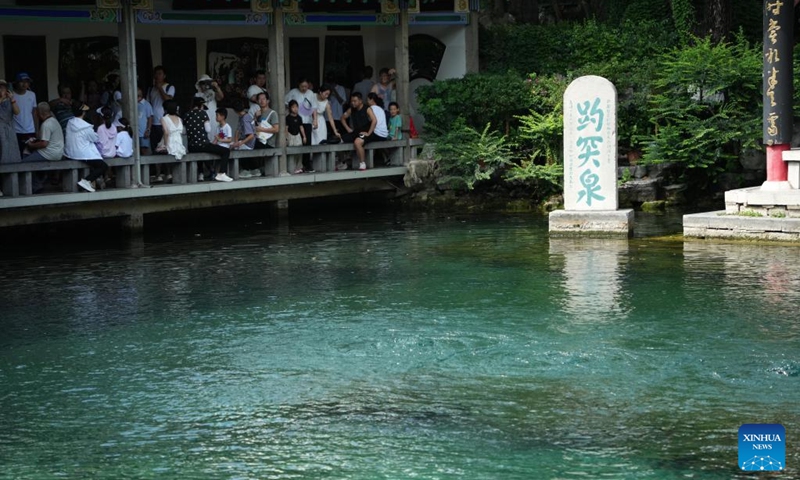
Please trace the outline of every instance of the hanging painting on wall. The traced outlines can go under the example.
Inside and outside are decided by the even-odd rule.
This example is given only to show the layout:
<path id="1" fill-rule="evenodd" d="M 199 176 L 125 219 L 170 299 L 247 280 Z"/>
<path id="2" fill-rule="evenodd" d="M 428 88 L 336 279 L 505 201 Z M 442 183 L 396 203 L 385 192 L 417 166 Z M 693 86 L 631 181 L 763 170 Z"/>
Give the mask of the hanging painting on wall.
<path id="1" fill-rule="evenodd" d="M 230 99 L 237 97 L 244 98 L 256 71 L 265 70 L 269 75 L 268 50 L 268 41 L 264 39 L 242 37 L 238 38 L 209 40 L 207 44 L 207 67 L 209 71 L 209 75 L 221 85 L 226 97 Z"/>

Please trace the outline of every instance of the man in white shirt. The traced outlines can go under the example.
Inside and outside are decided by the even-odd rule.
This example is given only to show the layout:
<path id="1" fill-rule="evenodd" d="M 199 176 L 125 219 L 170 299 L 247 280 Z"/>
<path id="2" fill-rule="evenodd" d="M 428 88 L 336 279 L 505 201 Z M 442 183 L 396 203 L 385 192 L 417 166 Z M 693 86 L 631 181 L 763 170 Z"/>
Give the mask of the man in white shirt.
<path id="1" fill-rule="evenodd" d="M 15 99 L 19 108 L 20 114 L 14 116 L 14 127 L 18 142 L 19 149 L 21 156 L 30 138 L 35 138 L 38 125 L 38 118 L 36 112 L 37 101 L 35 93 L 30 90 L 30 84 L 32 80 L 26 72 L 21 72 L 16 75 L 15 92 Z"/>
<path id="2" fill-rule="evenodd" d="M 42 102 L 38 104 L 36 111 L 40 122 L 40 129 L 39 138 L 29 142 L 27 146 L 33 153 L 23 158 L 22 162 L 55 161 L 61 161 L 64 153 L 64 137 L 62 127 L 52 114 L 50 105 L 46 102 Z M 32 187 L 33 193 L 38 193 L 42 190 L 45 177 L 45 175 L 39 172 L 35 172 L 33 178 Z"/>
<path id="3" fill-rule="evenodd" d="M 153 110 L 153 120 L 151 128 L 150 137 L 151 149 L 155 149 L 163 137 L 163 129 L 161 121 L 164 114 L 164 102 L 173 99 L 175 92 L 175 87 L 166 83 L 166 73 L 164 67 L 160 65 L 154 68 L 153 80 L 153 84 L 148 93 L 148 98 Z"/>
<path id="4" fill-rule="evenodd" d="M 302 121 L 302 126 L 305 131 L 307 142 L 311 140 L 314 105 L 316 104 L 316 95 L 310 89 L 308 79 L 302 78 L 298 83 L 298 87 L 290 90 L 285 99 L 285 103 L 288 112 L 288 105 L 290 101 L 294 100 L 298 103 L 299 109 L 299 115 Z M 309 173 L 313 173 L 311 162 L 310 155 L 304 155 L 303 161 L 304 165 L 303 170 Z"/>

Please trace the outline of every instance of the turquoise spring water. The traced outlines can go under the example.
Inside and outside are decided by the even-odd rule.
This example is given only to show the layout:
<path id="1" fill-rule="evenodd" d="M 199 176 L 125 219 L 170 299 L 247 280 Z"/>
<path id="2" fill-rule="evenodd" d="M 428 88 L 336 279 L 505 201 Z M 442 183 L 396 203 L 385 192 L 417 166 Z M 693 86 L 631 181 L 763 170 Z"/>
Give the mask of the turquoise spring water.
<path id="1" fill-rule="evenodd" d="M 358 214 L 356 220 L 329 220 L 284 228 L 250 225 L 241 228 L 174 234 L 111 247 L 17 249 L 5 252 L 0 277 L 0 478 L 355 478 L 566 479 L 570 478 L 695 479 L 754 478 L 737 470 L 737 430 L 742 423 L 781 423 L 787 428 L 787 471 L 777 478 L 800 478 L 800 248 L 635 239 L 629 241 L 548 239 L 545 219 L 526 216 L 482 217 L 416 217 Z M 645 217 L 641 233 L 657 233 L 663 226 Z"/>

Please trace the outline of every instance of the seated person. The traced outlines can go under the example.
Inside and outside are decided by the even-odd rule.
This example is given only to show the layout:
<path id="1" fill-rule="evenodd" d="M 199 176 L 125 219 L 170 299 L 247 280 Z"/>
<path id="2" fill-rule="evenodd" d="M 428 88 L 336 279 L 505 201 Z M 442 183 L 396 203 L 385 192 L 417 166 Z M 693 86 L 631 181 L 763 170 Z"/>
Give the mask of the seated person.
<path id="1" fill-rule="evenodd" d="M 64 138 L 62 129 L 59 123 L 53 115 L 49 104 L 43 101 L 37 105 L 37 114 L 40 120 L 40 129 L 38 137 L 27 144 L 27 148 L 33 152 L 31 154 L 23 158 L 24 162 L 50 161 L 61 161 L 64 153 Z"/>
<path id="2" fill-rule="evenodd" d="M 233 180 L 226 175 L 230 152 L 229 148 L 209 142 L 208 135 L 212 128 L 206 111 L 208 107 L 204 98 L 200 97 L 193 97 L 193 109 L 186 114 L 184 123 L 186 128 L 188 144 L 188 151 L 191 153 L 209 153 L 221 156 L 220 160 L 215 163 L 214 170 L 210 170 L 210 177 L 217 181 L 224 182 L 229 182 Z M 202 181 L 204 178 L 202 174 L 199 174 L 198 181 Z"/>
<path id="3" fill-rule="evenodd" d="M 24 162 L 53 161 L 61 161 L 64 153 L 64 140 L 63 131 L 59 123 L 52 114 L 50 106 L 47 102 L 42 102 L 37 105 L 37 115 L 40 121 L 40 128 L 38 137 L 27 144 L 27 148 L 33 152 L 21 160 Z M 43 188 L 44 182 L 46 175 L 41 172 L 35 172 L 32 179 L 32 189 L 33 193 L 39 193 Z"/>
<path id="4" fill-rule="evenodd" d="M 117 129 L 117 133 L 115 145 L 116 147 L 116 153 L 117 157 L 128 158 L 133 156 L 133 147 L 132 130 L 129 122 L 126 118 L 122 117 L 119 120 L 120 125 Z"/>
<path id="5" fill-rule="evenodd" d="M 90 174 L 78 182 L 78 186 L 89 192 L 95 192 L 95 187 L 91 184 L 103 176 L 108 168 L 96 146 L 99 138 L 92 125 L 83 119 L 90 107 L 84 105 L 72 112 L 75 116 L 68 123 L 65 141 L 65 155 L 68 159 L 85 161 L 90 168 Z"/>
<path id="6" fill-rule="evenodd" d="M 114 114 L 111 108 L 102 106 L 101 113 L 104 123 L 98 127 L 97 131 L 98 139 L 99 137 L 98 147 L 103 158 L 114 158 L 116 155 L 116 147 L 117 127 L 113 125 L 114 118 Z"/>
<path id="7" fill-rule="evenodd" d="M 270 98 L 268 92 L 262 92 L 257 95 L 259 109 L 254 129 L 256 134 L 257 140 L 255 143 L 255 149 L 274 148 L 276 144 L 276 135 L 279 131 L 279 118 L 276 111 L 270 109 Z"/>
<path id="8" fill-rule="evenodd" d="M 367 101 L 369 108 L 367 112 L 370 122 L 369 127 L 359 133 L 358 138 L 354 139 L 354 144 L 359 161 L 359 170 L 363 171 L 367 169 L 365 161 L 365 151 L 364 147 L 367 143 L 386 140 L 388 136 L 388 129 L 385 112 L 383 109 L 383 103 L 379 96 L 373 92 L 369 92 Z"/>
<path id="9" fill-rule="evenodd" d="M 356 138 L 358 138 L 359 133 L 364 131 L 369 128 L 370 122 L 366 107 L 363 102 L 362 95 L 358 92 L 353 92 L 350 97 L 350 108 L 344 112 L 341 118 L 342 125 L 346 131 L 342 136 L 342 141 L 346 143 L 353 143 Z"/>

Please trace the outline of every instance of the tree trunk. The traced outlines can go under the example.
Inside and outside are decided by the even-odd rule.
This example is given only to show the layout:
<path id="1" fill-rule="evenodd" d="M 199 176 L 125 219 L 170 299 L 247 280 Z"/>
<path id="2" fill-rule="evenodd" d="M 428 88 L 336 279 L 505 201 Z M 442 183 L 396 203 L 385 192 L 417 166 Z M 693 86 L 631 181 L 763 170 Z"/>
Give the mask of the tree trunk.
<path id="1" fill-rule="evenodd" d="M 706 0 L 704 25 L 706 26 L 706 31 L 711 37 L 714 42 L 718 43 L 726 40 L 731 30 L 732 22 L 732 15 L 731 0 Z"/>
<path id="2" fill-rule="evenodd" d="M 521 19 L 524 23 L 535 24 L 539 24 L 539 6 L 537 0 L 530 0 L 522 2 L 522 6 Z"/>
<path id="3" fill-rule="evenodd" d="M 492 11 L 493 15 L 497 18 L 501 18 L 505 13 L 505 0 L 493 0 L 492 7 Z"/>

